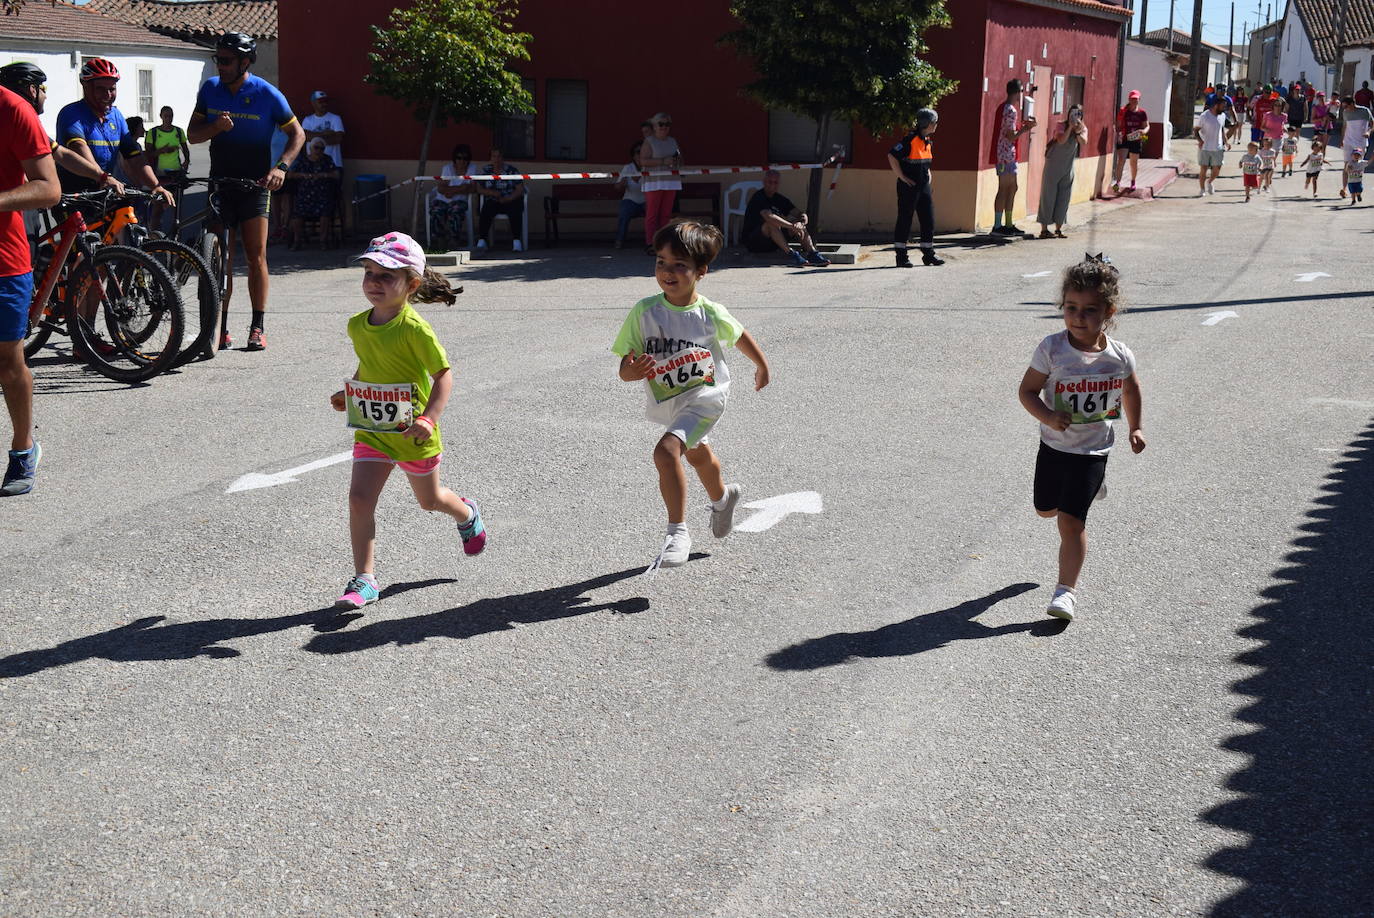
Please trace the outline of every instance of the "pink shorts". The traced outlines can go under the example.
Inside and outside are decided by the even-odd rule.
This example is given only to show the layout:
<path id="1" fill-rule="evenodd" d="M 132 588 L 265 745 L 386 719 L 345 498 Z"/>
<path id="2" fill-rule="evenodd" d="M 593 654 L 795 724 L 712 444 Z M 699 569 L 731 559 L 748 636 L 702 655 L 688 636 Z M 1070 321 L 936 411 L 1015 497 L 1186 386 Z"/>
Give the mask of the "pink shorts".
<path id="1" fill-rule="evenodd" d="M 407 474 L 421 476 L 430 475 L 436 471 L 442 459 L 442 454 L 421 460 L 407 461 L 396 461 L 381 451 L 368 444 L 355 441 L 353 448 L 353 458 L 355 462 L 361 461 L 376 462 L 389 462 L 394 464 Z"/>

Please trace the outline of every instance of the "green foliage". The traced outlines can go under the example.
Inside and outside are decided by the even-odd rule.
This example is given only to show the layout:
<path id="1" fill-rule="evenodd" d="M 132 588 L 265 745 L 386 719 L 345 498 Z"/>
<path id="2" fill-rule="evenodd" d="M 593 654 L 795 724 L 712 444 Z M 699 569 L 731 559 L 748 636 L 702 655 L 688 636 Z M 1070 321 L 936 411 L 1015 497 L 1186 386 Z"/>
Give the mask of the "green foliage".
<path id="1" fill-rule="evenodd" d="M 386 27 L 372 26 L 375 48 L 368 56 L 372 71 L 364 78 L 382 94 L 408 104 L 422 121 L 434 117 L 439 125 L 449 120 L 492 123 L 504 114 L 534 111 L 531 95 L 522 88 L 520 75 L 507 68 L 512 61 L 529 59 L 530 34 L 511 31 L 515 13 L 515 3 L 504 0 L 417 0 L 410 7 L 393 10 Z"/>
<path id="2" fill-rule="evenodd" d="M 5 16 L 14 15 L 19 15 L 27 0 L 0 0 L 0 8 Z M 56 6 L 56 0 L 50 0 L 50 6 Z"/>
<path id="3" fill-rule="evenodd" d="M 759 78 L 745 87 L 745 93 L 767 108 L 788 110 L 821 121 L 828 115 L 861 123 L 876 135 L 895 133 L 913 125 L 917 111 L 953 91 L 956 85 L 920 56 L 929 50 L 922 39 L 926 28 L 950 23 L 944 0 L 733 0 L 731 11 L 743 27 L 721 39 L 749 61 Z"/>

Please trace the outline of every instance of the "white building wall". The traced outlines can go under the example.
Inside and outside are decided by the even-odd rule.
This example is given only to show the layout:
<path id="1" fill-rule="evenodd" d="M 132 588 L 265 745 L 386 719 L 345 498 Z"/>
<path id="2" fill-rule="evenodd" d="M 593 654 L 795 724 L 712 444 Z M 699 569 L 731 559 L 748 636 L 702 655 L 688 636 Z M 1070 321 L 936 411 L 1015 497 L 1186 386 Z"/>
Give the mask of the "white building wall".
<path id="1" fill-rule="evenodd" d="M 1122 84 L 1125 90 L 1138 89 L 1141 93 L 1141 107 L 1152 116 L 1153 124 L 1161 125 L 1165 142 L 1164 157 L 1169 158 L 1169 139 L 1175 131 L 1170 126 L 1164 127 L 1172 102 L 1173 69 L 1164 50 L 1132 41 L 1127 41 L 1123 61 Z M 1178 127 L 1191 130 L 1191 125 Z"/>
<path id="2" fill-rule="evenodd" d="M 1332 78 L 1327 74 L 1325 66 L 1317 61 L 1310 41 L 1297 10 L 1297 5 L 1289 3 L 1280 39 L 1279 72 L 1276 76 L 1285 83 L 1298 79 L 1309 81 L 1320 90 L 1330 92 Z"/>
<path id="3" fill-rule="evenodd" d="M 1353 89 L 1358 90 L 1364 81 L 1369 81 L 1374 89 L 1374 46 L 1351 46 L 1344 49 L 1343 63 L 1355 63 L 1353 82 Z"/>
<path id="4" fill-rule="evenodd" d="M 165 104 L 174 109 L 174 123 L 185 128 L 192 112 L 199 85 L 214 72 L 207 53 L 191 48 L 185 53 L 152 49 L 140 51 L 83 44 L 80 48 L 67 45 L 42 47 L 37 42 L 23 47 L 18 39 L 9 39 L 0 44 L 0 65 L 18 61 L 28 61 L 42 68 L 47 75 L 48 95 L 44 113 L 40 119 L 50 136 L 55 136 L 57 115 L 63 106 L 82 97 L 78 74 L 84 57 L 98 56 L 111 60 L 120 72 L 119 92 L 115 103 L 126 118 L 139 114 L 139 70 L 152 70 L 152 119 L 146 124 L 150 128 L 158 122 L 158 111 Z M 192 145 L 192 172 L 202 174 L 208 167 L 208 145 Z"/>

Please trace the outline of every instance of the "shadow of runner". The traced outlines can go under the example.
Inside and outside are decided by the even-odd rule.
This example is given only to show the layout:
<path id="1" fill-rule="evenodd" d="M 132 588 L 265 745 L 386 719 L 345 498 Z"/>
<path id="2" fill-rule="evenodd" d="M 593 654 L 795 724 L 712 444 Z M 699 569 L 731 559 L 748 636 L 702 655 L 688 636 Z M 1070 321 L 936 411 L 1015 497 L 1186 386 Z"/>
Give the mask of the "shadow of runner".
<path id="1" fill-rule="evenodd" d="M 1036 583 L 1016 583 L 978 599 L 968 601 L 947 609 L 918 616 L 866 632 L 852 633 L 841 632 L 801 642 L 770 654 L 765 661 L 770 668 L 781 670 L 808 670 L 843 664 L 857 657 L 882 657 L 912 655 L 940 648 L 954 641 L 986 638 L 1023 631 L 1040 636 L 1059 634 L 1068 624 L 1058 619 L 1047 619 L 1031 623 L 1016 623 L 993 628 L 971 620 L 999 602 L 1037 588 Z"/>
<path id="2" fill-rule="evenodd" d="M 638 597 L 594 605 L 586 593 L 641 574 L 645 568 L 641 566 L 568 585 L 502 597 L 482 599 L 467 605 L 421 616 L 378 621 L 352 631 L 333 631 L 328 624 L 304 646 L 305 650 L 323 654 L 338 654 L 372 649 L 390 644 L 403 645 L 420 643 L 430 638 L 465 639 L 488 633 L 512 629 L 518 625 L 534 624 L 602 611 L 618 614 L 631 614 L 646 611 L 650 606 L 648 598 Z"/>
<path id="3" fill-rule="evenodd" d="M 1245 882 L 1243 888 L 1213 908 L 1214 916 L 1374 916 L 1374 675 L 1371 657 L 1374 639 L 1374 425 L 1353 442 L 1328 479 L 1292 552 L 1274 576 L 1286 582 L 1264 590 L 1266 601 L 1251 613 L 1257 621 L 1238 633 L 1266 643 L 1235 658 L 1260 671 L 1235 683 L 1232 690 L 1255 700 L 1236 719 L 1256 728 L 1227 740 L 1224 748 L 1248 754 L 1252 761 L 1229 779 L 1227 788 L 1245 795 L 1202 814 L 1210 824 L 1249 835 L 1250 842 L 1220 851 L 1206 862 L 1210 869 Z"/>
<path id="4" fill-rule="evenodd" d="M 336 614 L 336 610 L 330 606 L 307 612 L 269 618 L 237 618 L 211 619 L 161 625 L 166 616 L 149 616 L 111 630 L 65 642 L 49 649 L 22 652 L 0 659 L 0 678 L 14 678 L 32 675 L 44 670 L 92 659 L 126 662 L 191 659 L 202 656 L 217 659 L 240 657 L 240 651 L 220 644 L 224 641 L 270 633 L 327 621 Z M 389 585 L 381 594 L 384 599 L 413 590 L 457 582 L 449 578 Z"/>

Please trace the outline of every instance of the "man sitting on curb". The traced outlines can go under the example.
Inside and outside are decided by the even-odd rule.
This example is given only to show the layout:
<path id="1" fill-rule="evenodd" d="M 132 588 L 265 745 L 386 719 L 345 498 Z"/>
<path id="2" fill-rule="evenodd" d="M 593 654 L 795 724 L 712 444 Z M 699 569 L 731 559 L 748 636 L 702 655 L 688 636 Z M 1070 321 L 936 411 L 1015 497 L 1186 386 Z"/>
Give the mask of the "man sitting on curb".
<path id="1" fill-rule="evenodd" d="M 778 250 L 788 255 L 795 265 L 827 266 L 831 263 L 818 252 L 807 229 L 808 216 L 799 211 L 789 199 L 779 193 L 780 173 L 774 170 L 764 172 L 763 188 L 754 193 L 747 205 L 741 231 L 741 238 L 747 250 L 754 253 L 766 253 Z M 787 238 L 790 234 L 801 246 L 802 252 L 792 251 Z"/>

